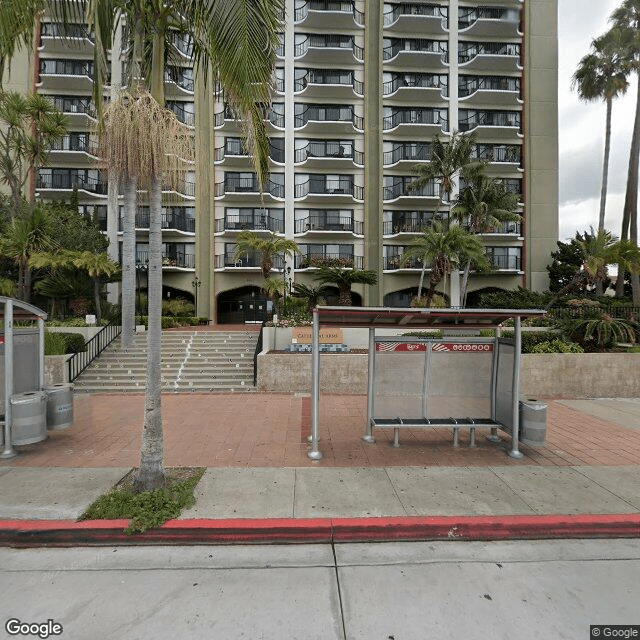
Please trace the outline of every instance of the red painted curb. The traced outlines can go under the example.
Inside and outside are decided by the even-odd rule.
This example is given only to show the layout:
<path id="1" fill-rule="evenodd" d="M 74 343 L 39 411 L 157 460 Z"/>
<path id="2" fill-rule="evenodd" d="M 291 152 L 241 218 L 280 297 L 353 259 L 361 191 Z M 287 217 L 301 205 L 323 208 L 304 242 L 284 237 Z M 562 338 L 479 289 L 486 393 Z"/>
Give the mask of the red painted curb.
<path id="1" fill-rule="evenodd" d="M 308 543 L 440 540 L 511 540 L 593 538 L 640 538 L 640 514 L 606 514 L 600 515 L 483 516 L 411 517 L 285 519 L 219 519 L 171 520 L 160 527 L 141 534 L 128 535 L 124 531 L 130 522 L 123 520 L 68 521 L 22 520 L 0 521 L 0 546 L 66 546 L 132 544 L 199 544 Z"/>

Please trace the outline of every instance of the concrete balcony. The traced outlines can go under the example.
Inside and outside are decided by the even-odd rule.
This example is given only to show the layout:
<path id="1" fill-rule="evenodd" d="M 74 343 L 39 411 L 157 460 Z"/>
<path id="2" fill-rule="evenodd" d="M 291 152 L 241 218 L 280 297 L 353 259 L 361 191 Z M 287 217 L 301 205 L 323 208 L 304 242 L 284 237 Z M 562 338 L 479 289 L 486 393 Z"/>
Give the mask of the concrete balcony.
<path id="1" fill-rule="evenodd" d="M 303 5 L 295 9 L 294 20 L 296 27 L 312 28 L 326 31 L 328 25 L 331 25 L 331 30 L 360 28 L 364 26 L 364 14 L 354 7 L 353 1 L 312 0 L 308 0 Z"/>

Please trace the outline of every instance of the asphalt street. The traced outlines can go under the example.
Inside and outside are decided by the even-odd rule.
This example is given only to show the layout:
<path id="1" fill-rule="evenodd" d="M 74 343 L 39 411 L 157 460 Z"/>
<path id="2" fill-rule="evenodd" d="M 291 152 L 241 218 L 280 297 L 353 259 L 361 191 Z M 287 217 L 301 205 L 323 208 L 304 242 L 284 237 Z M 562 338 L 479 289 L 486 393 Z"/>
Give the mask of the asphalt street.
<path id="1" fill-rule="evenodd" d="M 640 625 L 640 583 L 640 540 L 605 540 L 478 542 L 442 542 L 269 546 L 113 547 L 0 549 L 0 603 L 3 637 L 17 637 L 15 629 L 36 630 L 31 624 L 44 623 L 39 637 L 60 637 L 66 640 L 94 638 L 152 639 L 198 638 L 233 639 L 411 640 L 457 638 L 590 640 L 590 625 Z"/>

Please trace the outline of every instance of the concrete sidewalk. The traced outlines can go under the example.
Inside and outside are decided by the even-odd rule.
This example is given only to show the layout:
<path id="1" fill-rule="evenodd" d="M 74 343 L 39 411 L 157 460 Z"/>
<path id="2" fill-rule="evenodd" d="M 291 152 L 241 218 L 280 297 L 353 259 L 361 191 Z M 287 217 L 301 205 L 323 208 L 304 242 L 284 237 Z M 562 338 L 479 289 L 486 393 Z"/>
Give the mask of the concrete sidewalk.
<path id="1" fill-rule="evenodd" d="M 255 394 L 249 397 L 230 394 L 195 394 L 186 396 L 163 396 L 168 466 L 204 466 L 208 468 L 196 489 L 197 504 L 168 526 L 176 536 L 193 536 L 194 529 L 225 530 L 226 541 L 233 540 L 234 531 L 258 538 L 276 530 L 284 532 L 278 540 L 308 541 L 311 536 L 344 526 L 370 539 L 387 539 L 400 531 L 409 531 L 407 539 L 444 535 L 451 530 L 475 528 L 476 535 L 524 535 L 543 537 L 570 533 L 573 521 L 582 535 L 615 535 L 615 529 L 640 538 L 640 402 L 633 399 L 561 400 L 549 402 L 548 446 L 522 448 L 525 458 L 519 462 L 508 457 L 508 436 L 497 446 L 480 434 L 477 448 L 452 447 L 450 430 L 417 431 L 404 435 L 400 449 L 390 447 L 391 432 L 372 445 L 360 441 L 366 403 L 362 396 L 323 396 L 321 419 L 321 446 L 326 458 L 316 463 L 306 458 L 309 411 L 309 397 L 281 394 Z M 20 449 L 21 456 L 0 464 L 0 528 L 16 532 L 65 529 L 72 539 L 79 527 L 85 532 L 93 525 L 74 522 L 97 497 L 107 491 L 139 461 L 141 396 L 94 395 L 76 398 L 76 423 L 69 430 L 52 433 L 48 441 Z M 102 523 L 97 529 L 121 532 L 125 525 Z"/>

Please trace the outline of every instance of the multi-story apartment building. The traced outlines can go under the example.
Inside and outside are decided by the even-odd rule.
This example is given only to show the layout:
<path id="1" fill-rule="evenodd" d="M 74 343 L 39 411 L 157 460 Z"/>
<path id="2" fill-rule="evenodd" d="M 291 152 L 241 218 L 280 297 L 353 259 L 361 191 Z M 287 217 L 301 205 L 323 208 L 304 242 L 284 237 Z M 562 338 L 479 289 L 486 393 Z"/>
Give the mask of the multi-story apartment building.
<path id="1" fill-rule="evenodd" d="M 195 79 L 190 65 L 189 44 L 176 37 L 173 46 L 183 60 L 168 67 L 166 80 L 167 102 L 183 122 L 194 128 L 198 161 L 180 189 L 168 194 L 163 220 L 165 243 L 165 295 L 193 298 L 198 281 L 198 312 L 220 322 L 259 318 L 266 308 L 258 257 L 235 258 L 235 240 L 242 229 L 294 239 L 302 252 L 291 260 L 274 262 L 274 276 L 311 285 L 318 264 L 334 263 L 377 271 L 379 285 L 355 290 L 360 304 L 406 306 L 417 288 L 421 265 L 402 262 L 402 253 L 434 215 L 443 211 L 437 182 L 417 191 L 408 189 L 415 165 L 429 160 L 433 135 L 446 139 L 453 131 L 476 132 L 475 157 L 489 161 L 487 170 L 520 195 L 522 223 L 509 223 L 482 236 L 495 270 L 472 276 L 469 291 L 525 285 L 538 290 L 547 287 L 546 265 L 557 238 L 557 0 L 444 0 L 401 2 L 389 0 L 288 0 L 273 84 L 273 101 L 264 109 L 271 141 L 271 172 L 262 192 L 251 161 L 243 147 L 241 128 L 224 103 L 224 94 Z M 67 197 L 74 183 L 80 187 L 81 207 L 98 212 L 115 248 L 118 244 L 119 195 L 95 165 L 92 154 L 94 113 L 91 103 L 91 36 L 78 27 L 76 47 L 53 37 L 58 25 L 43 22 L 37 58 L 38 90 L 51 96 L 72 121 L 71 130 L 38 178 L 37 189 L 45 197 Z M 144 265 L 148 210 L 142 203 L 136 220 L 138 263 Z M 452 277 L 445 292 L 453 305 L 459 301 L 458 278 Z M 112 61 L 112 88 L 121 85 L 120 60 Z"/>

